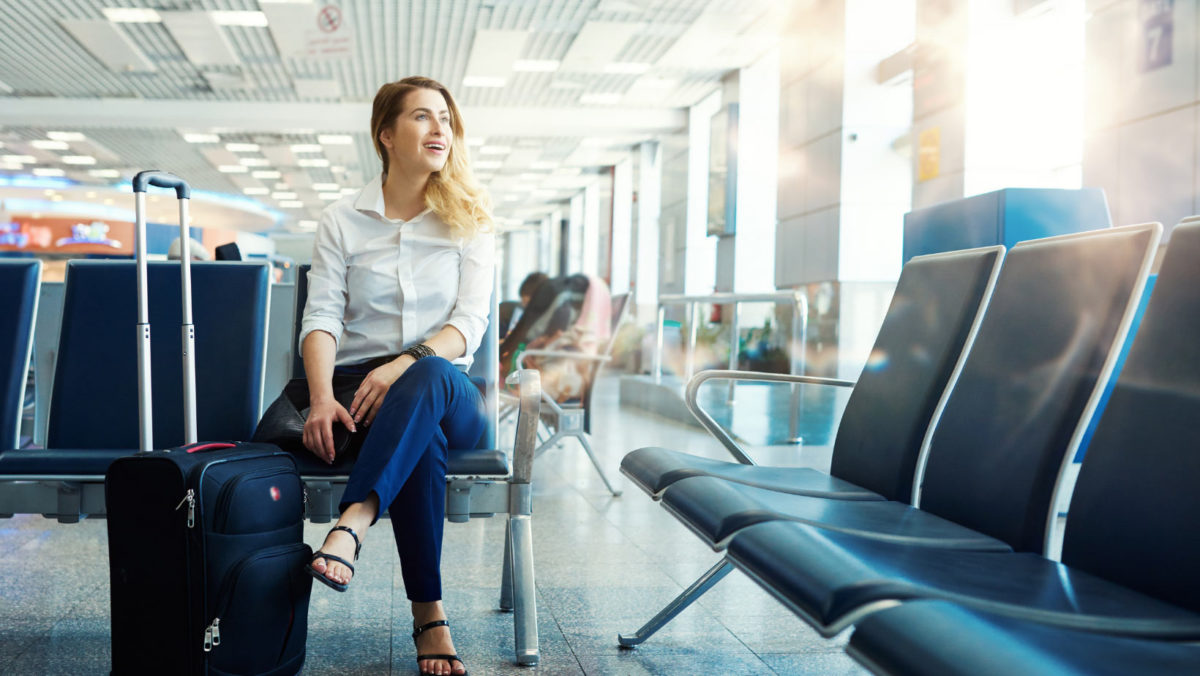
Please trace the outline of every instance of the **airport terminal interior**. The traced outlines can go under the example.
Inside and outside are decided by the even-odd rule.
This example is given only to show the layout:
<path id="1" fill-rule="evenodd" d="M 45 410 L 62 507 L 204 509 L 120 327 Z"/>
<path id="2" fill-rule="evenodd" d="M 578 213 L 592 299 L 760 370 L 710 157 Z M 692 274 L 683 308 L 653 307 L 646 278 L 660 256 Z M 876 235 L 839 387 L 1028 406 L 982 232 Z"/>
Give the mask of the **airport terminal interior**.
<path id="1" fill-rule="evenodd" d="M 440 583 L 454 648 L 469 674 L 1200 674 L 1200 497 L 1200 342 L 1200 4 L 1193 0 L 0 0 L 0 606 L 0 674 L 450 674 L 451 659 L 419 672 L 409 598 L 390 515 L 367 532 L 346 594 L 295 564 L 287 626 L 236 617 L 252 555 L 225 570 L 211 554 L 226 534 L 192 529 L 193 489 L 165 511 L 175 534 L 147 530 L 130 555 L 113 477 L 151 457 L 239 451 L 189 443 L 270 441 L 297 467 L 303 543 L 316 550 L 337 520 L 357 449 L 332 465 L 263 431 L 281 402 L 303 425 L 310 406 L 288 398 L 299 379 L 332 371 L 333 349 L 400 343 L 368 356 L 419 362 L 446 331 L 467 343 L 453 356 L 483 394 L 483 434 L 475 448 L 455 448 L 453 429 L 429 427 L 448 451 Z M 420 209 L 397 217 L 386 154 L 401 131 L 373 126 L 382 86 L 412 75 L 430 78 L 453 98 L 422 140 Z M 485 233 L 465 235 L 431 187 L 459 182 Z M 187 542 L 196 570 L 226 571 L 221 588 L 188 566 L 155 564 Z M 427 309 L 423 284 L 455 284 L 444 311 Z M 175 581 L 130 595 L 136 569 Z M 383 235 L 350 245 L 350 214 Z M 346 252 L 334 289 L 323 275 L 334 250 Z M 309 348 L 320 332 L 335 335 L 325 364 Z M 401 292 L 364 297 L 397 273 Z M 146 316 L 134 289 L 146 260 Z M 366 332 L 356 302 L 381 313 Z M 121 624 L 152 602 L 167 612 Z M 171 657 L 151 668 L 140 652 Z"/>

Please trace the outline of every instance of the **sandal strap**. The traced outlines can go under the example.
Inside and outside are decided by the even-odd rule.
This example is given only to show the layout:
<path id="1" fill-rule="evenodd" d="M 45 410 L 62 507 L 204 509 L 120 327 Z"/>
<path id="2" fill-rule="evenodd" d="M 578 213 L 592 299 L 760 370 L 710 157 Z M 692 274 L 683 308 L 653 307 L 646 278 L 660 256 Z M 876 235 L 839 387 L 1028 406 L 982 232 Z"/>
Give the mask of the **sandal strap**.
<path id="1" fill-rule="evenodd" d="M 332 528 L 329 533 L 336 531 L 343 531 L 348 533 L 353 539 L 356 545 L 353 559 L 356 561 L 359 559 L 359 554 L 361 547 L 361 542 L 354 530 L 346 526 L 339 525 Z M 346 563 L 343 560 L 342 563 Z"/>
<path id="2" fill-rule="evenodd" d="M 456 661 L 462 664 L 466 664 L 455 654 L 419 654 L 416 659 L 419 661 L 424 660 L 437 660 Z"/>
<path id="3" fill-rule="evenodd" d="M 433 621 L 419 627 L 415 627 L 411 637 L 415 640 L 421 633 L 427 630 L 442 626 L 449 626 L 449 622 L 445 619 Z M 441 659 L 450 659 L 446 657 L 441 657 Z M 438 659 L 432 657 L 429 659 Z"/>
<path id="4" fill-rule="evenodd" d="M 338 556 L 326 553 L 319 550 L 313 554 L 311 561 L 314 561 L 319 558 L 335 561 L 345 566 L 353 573 L 355 570 L 353 565 L 342 558 Z"/>

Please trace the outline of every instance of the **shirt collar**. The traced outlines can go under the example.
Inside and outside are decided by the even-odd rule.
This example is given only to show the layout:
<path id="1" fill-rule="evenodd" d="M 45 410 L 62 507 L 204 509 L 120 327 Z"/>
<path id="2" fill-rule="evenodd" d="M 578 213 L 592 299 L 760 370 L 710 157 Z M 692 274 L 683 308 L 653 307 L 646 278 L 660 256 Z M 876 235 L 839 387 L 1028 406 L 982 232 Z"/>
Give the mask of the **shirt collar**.
<path id="1" fill-rule="evenodd" d="M 382 190 L 383 180 L 383 173 L 375 176 L 367 185 L 363 187 L 354 203 L 354 209 L 364 213 L 371 214 L 384 221 L 399 223 L 410 223 L 420 221 L 433 210 L 428 207 L 411 219 L 406 221 L 399 219 L 389 219 L 386 215 L 386 207 Z"/>

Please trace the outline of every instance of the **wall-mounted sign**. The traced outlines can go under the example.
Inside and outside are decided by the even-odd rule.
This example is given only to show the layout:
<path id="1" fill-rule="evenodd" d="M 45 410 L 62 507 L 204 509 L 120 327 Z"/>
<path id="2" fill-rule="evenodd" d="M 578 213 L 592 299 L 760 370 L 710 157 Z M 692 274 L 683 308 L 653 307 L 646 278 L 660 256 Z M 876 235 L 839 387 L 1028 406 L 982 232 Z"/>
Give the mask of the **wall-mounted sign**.
<path id="1" fill-rule="evenodd" d="M 1174 0 L 1140 0 L 1138 9 L 1141 33 L 1140 71 L 1145 72 L 1171 65 L 1173 60 L 1173 12 Z"/>

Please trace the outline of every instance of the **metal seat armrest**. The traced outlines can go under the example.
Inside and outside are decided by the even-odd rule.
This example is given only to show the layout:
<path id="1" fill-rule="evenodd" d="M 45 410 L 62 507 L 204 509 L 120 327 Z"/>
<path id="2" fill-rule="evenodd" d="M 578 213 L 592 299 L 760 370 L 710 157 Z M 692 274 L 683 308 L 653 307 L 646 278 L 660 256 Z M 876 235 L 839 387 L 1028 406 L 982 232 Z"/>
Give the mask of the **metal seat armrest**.
<path id="1" fill-rule="evenodd" d="M 583 361 L 602 362 L 602 363 L 612 361 L 612 356 L 605 354 L 594 354 L 578 352 L 530 349 L 522 351 L 517 358 L 517 368 L 523 368 L 525 357 L 530 356 L 561 359 L 574 359 Z"/>
<path id="2" fill-rule="evenodd" d="M 536 433 L 542 399 L 542 391 L 539 372 L 532 369 L 521 369 L 510 374 L 507 379 L 507 383 L 517 385 L 520 400 L 517 419 L 513 458 L 512 484 L 529 484 L 531 479 L 534 454 L 537 444 Z"/>
<path id="3" fill-rule="evenodd" d="M 741 446 L 698 403 L 698 390 L 703 383 L 711 379 L 725 379 L 739 381 L 777 382 L 788 383 L 816 384 L 840 387 L 853 387 L 856 382 L 845 380 L 794 374 L 781 374 L 731 370 L 706 370 L 695 375 L 688 383 L 685 394 L 685 404 L 688 409 L 707 431 L 715 437 L 734 457 L 740 463 L 750 465 L 756 464 Z"/>

